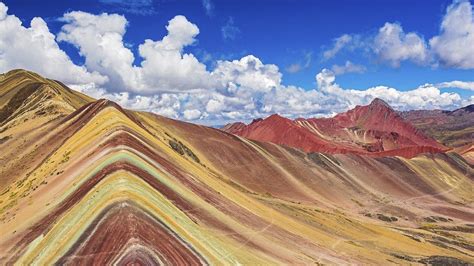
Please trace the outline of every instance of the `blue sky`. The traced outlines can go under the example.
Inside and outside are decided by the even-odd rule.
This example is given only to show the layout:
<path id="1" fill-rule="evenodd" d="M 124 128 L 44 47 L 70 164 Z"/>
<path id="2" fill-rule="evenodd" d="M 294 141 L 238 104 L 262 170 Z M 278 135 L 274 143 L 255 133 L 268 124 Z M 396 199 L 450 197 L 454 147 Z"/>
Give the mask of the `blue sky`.
<path id="1" fill-rule="evenodd" d="M 435 46 L 429 42 L 433 37 L 442 35 L 441 26 L 451 8 L 454 18 L 460 17 L 453 12 L 462 5 L 473 12 L 470 1 L 431 0 L 427 1 L 390 0 L 384 1 L 323 1 L 271 0 L 257 1 L 211 0 L 144 0 L 134 1 L 112 0 L 61 1 L 3 0 L 9 14 L 19 18 L 26 29 L 35 16 L 44 19 L 51 34 L 55 36 L 58 47 L 67 54 L 74 65 L 86 67 L 88 72 L 97 71 L 100 75 L 109 77 L 107 82 L 95 82 L 102 95 L 125 92 L 129 94 L 129 100 L 137 96 L 163 98 L 163 93 L 171 93 L 162 85 L 156 85 L 157 89 L 151 88 L 140 90 L 112 82 L 113 75 L 86 62 L 87 56 L 82 49 L 88 45 L 77 40 L 59 40 L 64 25 L 73 23 L 64 18 L 67 12 L 81 11 L 96 17 L 103 13 L 121 15 L 126 21 L 126 28 L 122 35 L 123 46 L 133 53 L 133 66 L 140 66 L 144 60 L 138 50 L 147 38 L 157 42 L 169 33 L 165 26 L 177 15 L 185 16 L 186 22 L 197 26 L 199 34 L 190 35 L 193 40 L 182 45 L 179 55 L 190 54 L 206 67 L 206 71 L 211 72 L 216 68 L 219 60 L 231 62 L 252 54 L 264 65 L 276 65 L 281 78 L 275 86 L 290 87 L 294 86 L 307 91 L 320 87 L 314 77 L 325 68 L 335 76 L 337 87 L 346 91 L 352 89 L 364 91 L 377 86 L 386 86 L 401 92 L 417 89 L 424 84 L 437 84 L 455 81 L 467 83 L 459 88 L 435 86 L 441 92 L 455 93 L 462 98 L 455 103 L 435 103 L 419 107 L 452 109 L 472 101 L 474 86 L 474 64 L 471 58 L 463 60 L 445 53 L 457 45 L 444 41 Z M 254 94 L 216 91 L 226 97 L 252 97 L 259 100 L 253 101 L 254 109 L 266 105 L 265 110 L 248 112 L 245 116 L 235 116 L 235 118 L 249 119 L 252 115 L 262 115 L 273 112 L 280 112 L 293 116 L 329 115 L 333 112 L 317 101 L 309 103 L 297 103 L 292 105 L 320 105 L 320 109 L 310 107 L 295 111 L 278 109 L 275 104 L 266 104 L 262 90 L 256 89 Z M 211 112 L 202 110 L 212 98 L 221 97 L 217 95 L 207 97 L 201 107 L 195 104 L 188 108 L 186 100 L 179 99 L 181 105 L 175 117 L 183 117 L 186 110 L 197 110 L 202 114 L 198 119 L 213 119 Z M 383 46 L 388 38 L 376 41 L 387 22 L 386 30 L 401 29 L 402 45 Z M 364 103 L 376 94 L 372 93 L 363 96 L 359 102 L 351 102 L 348 95 L 344 103 L 334 99 L 328 100 L 323 104 L 337 106 L 334 111 L 346 109 L 357 103 Z M 344 35 L 350 38 L 332 57 L 325 56 L 325 52 L 334 48 L 337 39 Z M 403 102 L 398 95 L 396 100 L 389 98 L 385 99 L 401 109 L 416 109 L 416 103 Z M 470 37 L 460 40 L 464 48 L 474 50 L 472 31 L 474 24 L 471 19 L 472 27 L 466 30 Z M 214 117 L 219 120 L 233 120 L 233 115 Z M 179 96 L 189 99 L 197 96 L 188 94 Z M 406 37 L 411 34 L 415 35 L 410 43 Z M 224 111 L 229 113 L 241 110 L 242 106 L 234 110 Z M 182 89 L 174 94 L 191 92 Z M 239 88 L 244 86 L 237 81 L 233 81 Z M 149 82 L 145 87 L 153 87 L 155 83 Z M 335 93 L 333 88 L 323 93 Z M 189 81 L 184 87 L 197 83 Z M 165 84 L 180 85 L 173 81 Z M 138 108 L 161 112 L 157 109 Z M 417 45 L 417 53 L 411 45 Z M 287 102 L 287 108 L 293 108 Z M 460 56 L 467 54 L 461 51 Z M 249 111 L 252 106 L 246 105 Z M 33 63 L 31 68 L 36 71 Z"/>

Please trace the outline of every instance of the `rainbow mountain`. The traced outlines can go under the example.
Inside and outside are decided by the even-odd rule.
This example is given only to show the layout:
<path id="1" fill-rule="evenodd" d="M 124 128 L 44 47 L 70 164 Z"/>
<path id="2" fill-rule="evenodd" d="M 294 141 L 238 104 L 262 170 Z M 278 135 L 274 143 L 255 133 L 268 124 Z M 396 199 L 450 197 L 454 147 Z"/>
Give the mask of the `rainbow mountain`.
<path id="1" fill-rule="evenodd" d="M 376 156 L 347 152 L 318 153 L 264 141 L 253 140 L 216 129 L 175 120 L 149 113 L 126 110 L 115 103 L 104 99 L 96 100 L 73 90 L 61 83 L 24 70 L 14 70 L 0 76 L 0 264 L 148 265 L 161 264 L 171 265 L 234 264 L 260 265 L 289 264 L 449 264 L 474 263 L 474 177 L 472 164 L 463 157 L 471 156 L 472 149 L 461 153 L 448 149 L 431 153 L 420 153 L 413 156 Z"/>

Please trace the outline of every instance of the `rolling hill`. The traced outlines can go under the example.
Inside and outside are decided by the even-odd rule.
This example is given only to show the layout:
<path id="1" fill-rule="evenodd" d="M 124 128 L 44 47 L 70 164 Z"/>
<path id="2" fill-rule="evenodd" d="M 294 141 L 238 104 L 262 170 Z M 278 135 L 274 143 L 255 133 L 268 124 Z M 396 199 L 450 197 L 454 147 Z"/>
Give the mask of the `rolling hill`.
<path id="1" fill-rule="evenodd" d="M 435 110 L 420 110 L 401 112 L 401 116 L 421 130 L 427 135 L 432 137 L 447 146 L 454 147 L 459 147 L 473 142 L 474 138 L 474 105 L 470 105 L 453 111 Z"/>
<path id="2" fill-rule="evenodd" d="M 131 111 L 105 99 L 96 100 L 72 90 L 60 83 L 23 70 L 14 70 L 0 77 L 0 264 L 116 264 L 120 265 L 181 264 L 191 265 L 214 264 L 376 264 L 474 263 L 473 168 L 463 157 L 421 133 L 378 100 L 367 107 L 360 107 L 337 118 L 333 125 L 319 128 L 318 120 L 290 120 L 276 115 L 249 125 L 235 124 L 226 128 L 249 133 L 247 138 L 216 129 L 171 119 L 151 113 Z M 376 120 L 376 115 L 387 117 L 396 130 L 387 131 L 387 125 Z M 271 141 L 282 134 L 295 146 Z M 318 152 L 295 145 L 307 140 Z M 391 151 L 405 150 L 409 156 L 392 156 Z M 368 147 L 375 140 L 381 142 L 375 151 Z M 261 136 L 265 139 L 253 140 L 252 136 Z M 332 120 L 320 120 L 329 124 Z"/>

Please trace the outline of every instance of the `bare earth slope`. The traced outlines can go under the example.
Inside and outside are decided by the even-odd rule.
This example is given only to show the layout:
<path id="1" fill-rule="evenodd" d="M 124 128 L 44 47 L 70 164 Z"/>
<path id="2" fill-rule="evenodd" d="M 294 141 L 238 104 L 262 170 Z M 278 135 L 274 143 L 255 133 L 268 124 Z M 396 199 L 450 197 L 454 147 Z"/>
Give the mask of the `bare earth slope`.
<path id="1" fill-rule="evenodd" d="M 22 70 L 13 70 L 0 76 L 0 150 L 0 189 L 10 182 L 12 178 L 24 175 L 47 157 L 50 151 L 56 149 L 64 139 L 62 120 L 69 114 L 94 99 L 70 89 L 60 82 L 44 78 L 34 73 Z M 40 143 L 47 138 L 49 139 L 48 145 L 40 148 Z"/>
<path id="2" fill-rule="evenodd" d="M 451 147 L 458 147 L 472 143 L 474 139 L 474 105 L 470 105 L 453 111 L 446 111 L 438 110 L 426 111 L 426 110 L 402 112 L 400 115 L 409 121 L 428 135 L 434 138 L 444 144 Z"/>
<path id="3" fill-rule="evenodd" d="M 424 153 L 435 153 L 445 151 L 449 149 L 427 136 L 403 118 L 386 103 L 379 99 L 375 99 L 372 103 L 366 106 L 358 106 L 347 112 L 339 114 L 332 118 L 316 118 L 291 120 L 277 115 L 273 115 L 267 118 L 254 120 L 251 124 L 236 123 L 225 126 L 224 131 L 251 139 L 270 142 L 300 149 L 307 152 L 322 152 L 335 154 L 342 153 L 353 153 L 374 156 L 402 156 L 408 158 Z"/>
<path id="4" fill-rule="evenodd" d="M 9 136 L 0 146 L 1 154 L 12 154 L 3 158 L 0 197 L 0 264 L 117 264 L 121 265 L 180 264 L 194 265 L 209 264 L 377 264 L 474 263 L 474 247 L 473 168 L 457 152 L 421 154 L 412 158 L 361 155 L 349 151 L 343 154 L 306 153 L 300 150 L 266 142 L 253 141 L 215 129 L 182 122 L 149 113 L 128 111 L 107 100 L 90 101 L 81 95 L 65 89 L 71 102 L 66 101 L 65 90 L 59 93 L 70 107 L 47 119 L 32 115 L 27 119 L 36 127 L 24 130 L 29 124 L 10 114 L 9 119 L 18 123 L 1 133 L 0 137 Z M 22 142 L 30 143 L 30 149 L 18 150 Z M 12 92 L 9 99 L 2 99 L 7 106 L 17 93 Z M 72 103 L 83 99 L 84 105 L 76 108 Z M 14 79 L 24 79 L 31 74 L 26 72 Z M 288 121 L 274 116 L 284 126 Z M 46 108 L 55 104 L 46 101 Z M 347 145 L 348 149 L 363 148 Z M 14 170 L 23 164 L 24 170 Z"/>

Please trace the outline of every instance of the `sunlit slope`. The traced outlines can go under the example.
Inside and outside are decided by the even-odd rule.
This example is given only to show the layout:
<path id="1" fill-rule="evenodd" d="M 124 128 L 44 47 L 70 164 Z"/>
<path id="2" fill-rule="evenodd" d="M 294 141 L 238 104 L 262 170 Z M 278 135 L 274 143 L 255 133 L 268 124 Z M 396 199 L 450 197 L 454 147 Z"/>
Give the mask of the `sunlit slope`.
<path id="1" fill-rule="evenodd" d="M 239 122 L 224 126 L 222 130 L 239 136 L 254 140 L 273 143 L 299 149 L 308 152 L 314 152 L 334 154 L 357 154 L 376 157 L 398 156 L 406 158 L 411 158 L 424 153 L 442 153 L 449 149 L 423 133 L 402 117 L 383 100 L 376 98 L 369 105 L 359 106 L 330 118 L 300 118 L 293 120 L 274 114 L 264 119 L 256 119 L 247 125 Z"/>
<path id="2" fill-rule="evenodd" d="M 67 135 L 63 130 L 63 121 L 67 115 L 94 99 L 70 89 L 57 81 L 47 79 L 29 71 L 21 70 L 13 70 L 0 76 L 0 151 L 0 190 L 9 185 L 12 178 L 25 175 L 49 155 L 50 151 L 56 149 Z M 49 139 L 48 145 L 40 145 L 45 139 Z"/>
<path id="3" fill-rule="evenodd" d="M 95 100 L 85 95 L 70 89 L 60 82 L 44 78 L 32 72 L 21 70 L 13 70 L 1 75 L 0 80 L 0 121 L 3 125 L 12 120 L 27 116 L 30 111 L 36 111 L 36 118 L 44 116 L 49 116 L 69 113 L 79 108 L 85 104 Z"/>
<path id="4" fill-rule="evenodd" d="M 460 148 L 456 148 L 456 152 L 462 156 L 466 161 L 472 165 L 474 165 L 474 143 L 473 143 L 458 147 Z"/>
<path id="5" fill-rule="evenodd" d="M 409 159 L 394 157 L 370 158 L 364 156 L 311 154 L 273 144 L 250 141 L 218 130 L 177 121 L 147 113 L 126 111 L 111 101 L 100 100 L 81 107 L 60 120 L 55 127 L 34 142 L 38 150 L 46 151 L 43 159 L 24 174 L 13 175 L 0 192 L 0 263 L 35 264 L 41 265 L 57 263 L 86 264 L 238 264 L 363 264 L 414 263 L 459 261 L 474 262 L 473 215 L 473 170 L 457 153 L 425 155 Z M 18 137 L 13 135 L 0 149 L 10 152 L 9 142 Z M 22 160 L 22 153 L 7 160 Z"/>

